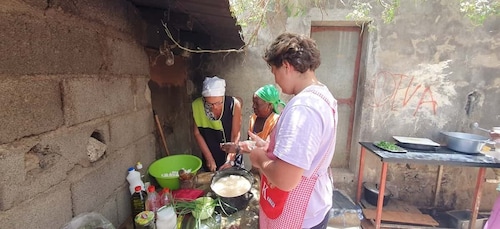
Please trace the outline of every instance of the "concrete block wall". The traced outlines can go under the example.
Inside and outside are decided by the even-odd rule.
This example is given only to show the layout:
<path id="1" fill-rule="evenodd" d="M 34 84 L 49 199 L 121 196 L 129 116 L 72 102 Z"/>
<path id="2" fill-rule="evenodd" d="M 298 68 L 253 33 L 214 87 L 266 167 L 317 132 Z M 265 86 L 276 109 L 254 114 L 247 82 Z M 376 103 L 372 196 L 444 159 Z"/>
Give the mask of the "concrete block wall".
<path id="1" fill-rule="evenodd" d="M 0 228 L 60 228 L 78 214 L 86 212 L 99 212 L 118 227 L 130 216 L 129 192 L 126 180 L 127 168 L 140 161 L 146 169 L 155 158 L 157 147 L 154 130 L 150 91 L 148 87 L 149 75 L 149 62 L 141 42 L 144 29 L 142 21 L 131 3 L 125 0 L 47 1 L 25 0 L 4 0 L 0 9 L 0 67 L 0 175 Z M 87 147 L 91 137 L 107 145 L 105 153 L 95 163 L 89 160 Z"/>

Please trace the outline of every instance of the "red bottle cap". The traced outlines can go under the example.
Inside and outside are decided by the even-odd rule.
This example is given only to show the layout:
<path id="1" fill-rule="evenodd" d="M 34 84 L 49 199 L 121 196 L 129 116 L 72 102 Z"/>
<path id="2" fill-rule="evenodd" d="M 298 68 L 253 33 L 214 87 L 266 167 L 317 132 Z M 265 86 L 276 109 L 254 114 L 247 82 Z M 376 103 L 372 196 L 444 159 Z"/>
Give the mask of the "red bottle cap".
<path id="1" fill-rule="evenodd" d="M 155 192 L 155 186 L 154 185 L 150 185 L 148 188 L 148 192 L 151 192 L 149 193 L 154 192 Z"/>
<path id="2" fill-rule="evenodd" d="M 135 188 L 135 192 L 140 192 L 142 188 L 140 187 L 142 186 L 136 186 Z"/>

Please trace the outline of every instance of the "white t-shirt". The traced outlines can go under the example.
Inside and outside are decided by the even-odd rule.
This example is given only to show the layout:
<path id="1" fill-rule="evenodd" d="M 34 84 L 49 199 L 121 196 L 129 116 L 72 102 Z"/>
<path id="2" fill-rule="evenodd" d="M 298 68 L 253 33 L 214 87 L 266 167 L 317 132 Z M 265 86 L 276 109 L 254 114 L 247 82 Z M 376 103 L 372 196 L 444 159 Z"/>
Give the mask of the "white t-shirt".
<path id="1" fill-rule="evenodd" d="M 290 164 L 304 169 L 304 176 L 310 177 L 320 162 L 323 162 L 318 172 L 319 176 L 307 207 L 305 218 L 302 227 L 307 228 L 315 226 L 321 222 L 326 214 L 332 206 L 332 184 L 328 174 L 328 168 L 332 159 L 335 146 L 337 115 L 337 103 L 327 87 L 323 85 L 311 85 L 298 94 L 290 100 L 281 114 L 275 129 L 276 133 L 276 142 L 273 153 L 278 158 Z M 329 100 L 329 104 L 323 99 Z M 326 153 L 330 154 L 323 158 Z M 320 93 L 322 97 L 316 95 Z M 317 93 L 310 92 L 312 90 Z"/>

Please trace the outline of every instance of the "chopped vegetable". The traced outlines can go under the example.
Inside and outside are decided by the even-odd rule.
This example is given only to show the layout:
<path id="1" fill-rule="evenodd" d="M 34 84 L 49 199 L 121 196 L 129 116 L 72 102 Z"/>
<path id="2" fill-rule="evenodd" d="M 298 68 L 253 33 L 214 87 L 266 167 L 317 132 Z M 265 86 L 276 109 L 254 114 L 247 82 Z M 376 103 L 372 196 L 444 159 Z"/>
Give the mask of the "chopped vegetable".
<path id="1" fill-rule="evenodd" d="M 399 150 L 399 147 L 396 145 L 392 143 L 385 141 L 381 141 L 376 144 L 376 145 L 381 148 L 391 151 L 395 151 Z"/>

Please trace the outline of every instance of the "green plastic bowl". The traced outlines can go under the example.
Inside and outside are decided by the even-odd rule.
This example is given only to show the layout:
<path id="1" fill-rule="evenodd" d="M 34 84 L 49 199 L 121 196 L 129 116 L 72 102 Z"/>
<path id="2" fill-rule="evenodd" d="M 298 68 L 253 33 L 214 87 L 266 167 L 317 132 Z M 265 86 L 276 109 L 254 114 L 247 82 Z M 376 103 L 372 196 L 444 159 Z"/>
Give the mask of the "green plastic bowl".
<path id="1" fill-rule="evenodd" d="M 173 172 L 177 172 L 181 169 L 187 170 L 191 169 L 191 173 L 195 173 L 202 167 L 202 162 L 200 158 L 196 156 L 190 155 L 178 154 L 180 155 L 173 155 L 162 158 L 155 161 L 150 165 L 148 171 L 151 176 L 155 178 L 159 185 L 163 188 L 167 187 L 171 190 L 175 190 L 179 189 L 180 185 L 178 176 L 166 176 Z"/>

